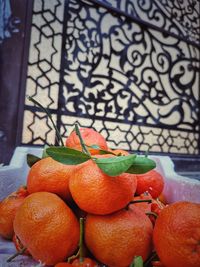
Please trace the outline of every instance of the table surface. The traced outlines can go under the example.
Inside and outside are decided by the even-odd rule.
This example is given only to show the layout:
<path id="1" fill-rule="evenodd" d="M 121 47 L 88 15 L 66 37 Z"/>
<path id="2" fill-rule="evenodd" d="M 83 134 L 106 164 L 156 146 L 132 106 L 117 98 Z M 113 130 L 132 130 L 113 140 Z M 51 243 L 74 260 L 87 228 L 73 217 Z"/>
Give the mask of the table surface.
<path id="1" fill-rule="evenodd" d="M 7 259 L 11 256 L 16 253 L 16 249 L 13 242 L 5 240 L 0 237 L 0 267 L 39 267 L 39 266 L 41 267 L 45 265 L 40 264 L 32 259 L 31 257 L 25 256 L 19 256 L 14 259 L 11 262 L 7 263 Z"/>

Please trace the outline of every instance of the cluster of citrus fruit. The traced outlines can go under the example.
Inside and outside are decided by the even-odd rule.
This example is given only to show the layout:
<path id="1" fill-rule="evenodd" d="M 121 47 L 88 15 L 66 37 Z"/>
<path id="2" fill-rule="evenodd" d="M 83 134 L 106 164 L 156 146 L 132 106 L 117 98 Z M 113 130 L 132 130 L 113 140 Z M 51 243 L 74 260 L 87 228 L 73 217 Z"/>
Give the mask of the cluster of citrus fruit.
<path id="1" fill-rule="evenodd" d="M 178 202 L 173 204 L 165 205 L 160 197 L 164 186 L 164 178 L 155 170 L 148 170 L 147 165 L 153 166 L 145 158 L 136 160 L 134 156 L 122 150 L 112 150 L 108 148 L 106 141 L 101 134 L 90 128 L 81 128 L 79 136 L 75 130 L 68 136 L 65 146 L 60 147 L 47 148 L 42 158 L 33 162 L 27 177 L 27 184 L 10 195 L 0 203 L 0 235 L 5 238 L 13 240 L 19 252 L 28 255 L 48 266 L 62 267 L 67 266 L 98 266 L 121 267 L 135 266 L 196 267 L 200 266 L 200 204 L 185 202 Z M 141 172 L 142 165 L 145 173 Z"/>

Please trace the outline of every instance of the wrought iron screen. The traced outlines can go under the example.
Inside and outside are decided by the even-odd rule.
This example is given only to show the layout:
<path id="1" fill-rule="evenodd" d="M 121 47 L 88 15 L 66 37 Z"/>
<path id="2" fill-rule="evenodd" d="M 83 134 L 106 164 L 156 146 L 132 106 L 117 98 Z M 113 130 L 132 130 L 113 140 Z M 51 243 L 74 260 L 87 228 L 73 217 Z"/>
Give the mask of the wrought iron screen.
<path id="1" fill-rule="evenodd" d="M 144 151 L 148 150 L 154 153 L 168 153 L 174 155 L 183 155 L 198 156 L 200 152 L 200 131 L 199 127 L 200 115 L 199 107 L 200 101 L 200 67 L 199 38 L 200 30 L 199 15 L 200 1 L 162 0 L 143 1 L 91 0 L 61 0 L 55 1 L 35 0 L 33 10 L 31 39 L 26 90 L 26 94 L 31 95 L 49 109 L 64 139 L 71 131 L 74 124 L 77 120 L 80 126 L 93 127 L 106 137 L 110 147 L 116 147 L 133 151 Z M 51 129 L 51 124 L 44 113 L 25 99 L 22 144 L 35 145 L 41 145 L 45 143 L 55 143 L 55 131 Z"/>

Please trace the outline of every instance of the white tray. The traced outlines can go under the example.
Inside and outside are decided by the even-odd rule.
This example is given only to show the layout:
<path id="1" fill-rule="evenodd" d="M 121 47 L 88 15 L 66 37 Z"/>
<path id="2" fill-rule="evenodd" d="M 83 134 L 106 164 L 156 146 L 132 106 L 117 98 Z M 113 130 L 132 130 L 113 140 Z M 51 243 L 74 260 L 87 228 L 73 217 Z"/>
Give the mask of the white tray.
<path id="1" fill-rule="evenodd" d="M 151 156 L 151 158 L 155 160 L 157 165 L 156 169 L 163 175 L 165 181 L 165 185 L 163 193 L 168 203 L 171 203 L 183 200 L 200 203 L 200 181 L 198 180 L 185 177 L 178 175 L 174 170 L 174 165 L 170 157 L 164 156 Z M 10 162 L 9 166 L 0 167 L 0 201 L 9 194 L 17 189 L 21 185 L 26 184 L 26 179 L 29 168 L 26 162 L 26 156 L 28 152 L 37 156 L 41 156 L 42 152 L 42 148 L 22 147 L 17 147 Z M 15 267 L 38 266 L 42 266 L 38 263 L 37 263 L 30 258 L 29 257 L 21 256 L 17 258 L 10 263 L 6 263 L 6 259 L 11 255 L 15 253 L 15 249 L 12 242 L 6 241 L 0 238 L 0 267 Z"/>

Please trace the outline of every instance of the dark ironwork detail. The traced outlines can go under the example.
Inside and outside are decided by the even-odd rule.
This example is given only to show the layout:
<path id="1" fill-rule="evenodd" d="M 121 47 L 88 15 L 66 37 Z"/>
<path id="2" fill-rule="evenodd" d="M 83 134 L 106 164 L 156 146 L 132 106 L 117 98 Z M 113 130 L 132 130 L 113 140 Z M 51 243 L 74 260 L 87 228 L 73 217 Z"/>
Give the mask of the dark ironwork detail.
<path id="1" fill-rule="evenodd" d="M 199 62 L 199 50 L 196 45 L 192 45 L 182 40 L 148 27 L 135 21 L 130 18 L 96 5 L 91 1 L 85 1 L 67 0 L 65 8 L 63 26 L 61 62 L 60 69 L 56 67 L 53 58 L 59 52 L 53 44 L 57 34 L 53 26 L 48 30 L 52 33 L 48 35 L 44 33 L 45 27 L 49 27 L 44 15 L 46 11 L 44 7 L 44 0 L 41 10 L 34 11 L 34 15 L 40 14 L 45 22 L 41 28 L 34 24 L 32 28 L 36 27 L 39 34 L 38 42 L 33 45 L 35 52 L 35 61 L 30 60 L 28 81 L 32 84 L 32 92 L 29 88 L 29 94 L 40 100 L 40 96 L 45 95 L 47 102 L 46 106 L 50 108 L 63 137 L 67 136 L 72 129 L 74 122 L 78 121 L 80 126 L 95 128 L 106 137 L 110 146 L 135 151 L 149 151 L 162 153 L 199 155 L 199 96 L 198 92 L 200 67 Z M 34 144 L 41 144 L 45 142 L 53 142 L 55 137 L 45 116 L 37 112 L 35 107 L 26 102 L 25 110 L 24 129 L 28 131 L 28 137 L 23 139 L 23 143 Z M 49 59 L 41 60 L 42 55 L 41 46 L 48 39 L 52 40 Z M 136 2 L 139 7 L 143 1 L 134 1 L 135 9 L 127 6 L 124 11 L 131 10 L 137 16 Z M 42 137 L 37 136 L 38 127 L 41 123 L 47 127 L 43 130 Z M 170 18 L 166 16 L 162 27 L 167 26 L 167 30 L 172 30 L 169 24 Z M 53 69 L 56 73 L 60 72 L 59 80 L 54 80 L 50 74 Z M 153 3 L 146 16 L 150 15 L 154 7 L 158 5 L 158 1 L 150 1 Z M 117 3 L 125 6 L 125 1 L 107 1 L 106 4 Z M 55 12 L 52 12 L 52 19 L 61 22 Z M 34 76 L 31 70 L 33 66 L 37 69 L 38 74 Z M 51 85 L 59 85 L 59 92 Z M 144 0 L 143 9 L 149 4 Z M 180 32 L 175 32 L 181 35 L 181 29 L 176 25 Z M 156 19 L 156 15 L 152 15 L 152 19 Z M 58 1 L 58 6 L 62 3 Z M 45 65 L 41 69 L 41 64 Z M 54 5 L 53 10 L 57 7 Z"/>
<path id="2" fill-rule="evenodd" d="M 130 0 L 125 1 L 111 0 L 89 0 L 95 3 L 101 5 L 105 7 L 110 8 L 114 11 L 122 13 L 126 16 L 131 17 L 141 23 L 146 23 L 147 26 L 152 27 L 152 26 L 159 30 L 177 37 L 178 38 L 182 38 L 199 46 L 200 40 L 200 1 L 198 0 L 187 1 L 179 0 L 174 1 L 172 0 L 154 0 L 150 1 L 146 0 L 140 0 L 136 1 Z"/>

